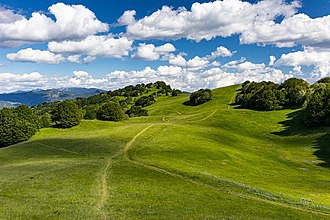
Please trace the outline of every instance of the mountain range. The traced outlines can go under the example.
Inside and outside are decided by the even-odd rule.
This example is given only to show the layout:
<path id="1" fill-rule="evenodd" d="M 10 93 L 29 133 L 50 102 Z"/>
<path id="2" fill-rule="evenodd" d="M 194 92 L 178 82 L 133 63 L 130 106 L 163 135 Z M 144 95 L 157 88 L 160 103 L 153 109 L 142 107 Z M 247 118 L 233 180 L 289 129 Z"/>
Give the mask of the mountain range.
<path id="1" fill-rule="evenodd" d="M 29 106 L 34 106 L 40 104 L 44 102 L 53 102 L 70 99 L 75 99 L 79 97 L 87 97 L 95 95 L 105 91 L 100 89 L 92 88 L 60 88 L 58 89 L 54 89 L 40 90 L 40 89 L 28 91 L 19 91 L 10 93 L 6 93 L 0 94 L 0 107 L 13 107 L 17 106 L 21 104 L 25 104 Z"/>

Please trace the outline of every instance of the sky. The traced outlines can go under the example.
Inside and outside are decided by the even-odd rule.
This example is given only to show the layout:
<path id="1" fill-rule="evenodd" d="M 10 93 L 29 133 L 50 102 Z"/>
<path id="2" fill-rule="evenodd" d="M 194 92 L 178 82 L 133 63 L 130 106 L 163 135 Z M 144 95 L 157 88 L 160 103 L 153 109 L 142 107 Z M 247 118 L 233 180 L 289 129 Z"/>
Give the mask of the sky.
<path id="1" fill-rule="evenodd" d="M 182 1 L 166 0 L 153 1 L 147 0 L 65 0 L 61 1 L 45 0 L 28 0 L 22 1 L 0 0 L 0 93 L 26 90 L 71 87 L 102 88 L 100 89 L 111 90 L 133 84 L 153 82 L 163 80 L 174 88 L 186 91 L 192 91 L 202 88 L 214 88 L 241 83 L 247 80 L 254 81 L 272 81 L 278 83 L 292 77 L 302 78 L 312 83 L 321 78 L 330 76 L 330 0 L 240 0 L 196 1 L 188 0 Z"/>

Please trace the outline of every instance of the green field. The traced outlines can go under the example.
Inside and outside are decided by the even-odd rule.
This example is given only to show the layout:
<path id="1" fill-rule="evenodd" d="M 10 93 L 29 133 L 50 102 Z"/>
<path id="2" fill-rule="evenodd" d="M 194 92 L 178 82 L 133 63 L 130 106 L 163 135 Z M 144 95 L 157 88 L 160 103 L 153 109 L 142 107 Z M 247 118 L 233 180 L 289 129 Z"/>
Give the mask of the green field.
<path id="1" fill-rule="evenodd" d="M 213 90 L 214 99 L 200 106 L 183 105 L 189 99 L 189 95 L 180 95 L 176 97 L 162 97 L 154 104 L 148 107 L 150 116 L 130 119 L 122 122 L 83 121 L 79 126 L 69 129 L 46 128 L 41 130 L 29 141 L 0 149 L 0 219 L 330 219 L 330 128 L 307 128 L 300 125 L 296 110 L 286 110 L 267 112 L 239 109 L 231 105 L 235 97 L 238 85 Z"/>

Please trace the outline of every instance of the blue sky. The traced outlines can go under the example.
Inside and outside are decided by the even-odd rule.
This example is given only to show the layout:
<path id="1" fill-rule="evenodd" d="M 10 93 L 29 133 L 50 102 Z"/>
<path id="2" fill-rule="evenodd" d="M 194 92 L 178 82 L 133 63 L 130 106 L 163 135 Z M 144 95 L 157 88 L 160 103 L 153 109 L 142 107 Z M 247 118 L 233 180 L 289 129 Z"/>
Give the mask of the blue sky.
<path id="1" fill-rule="evenodd" d="M 330 0 L 312 0 L 292 1 L 278 0 L 250 1 L 236 0 L 202 1 L 167 1 L 129 0 L 115 1 L 109 0 L 59 1 L 18 1 L 0 0 L 0 92 L 7 92 L 40 88 L 71 87 L 96 87 L 106 89 L 113 89 L 130 84 L 145 83 L 152 81 L 163 80 L 177 88 L 189 91 L 205 87 L 212 88 L 239 83 L 249 80 L 261 81 L 268 80 L 279 82 L 291 77 L 298 77 L 313 82 L 322 77 L 330 76 Z"/>

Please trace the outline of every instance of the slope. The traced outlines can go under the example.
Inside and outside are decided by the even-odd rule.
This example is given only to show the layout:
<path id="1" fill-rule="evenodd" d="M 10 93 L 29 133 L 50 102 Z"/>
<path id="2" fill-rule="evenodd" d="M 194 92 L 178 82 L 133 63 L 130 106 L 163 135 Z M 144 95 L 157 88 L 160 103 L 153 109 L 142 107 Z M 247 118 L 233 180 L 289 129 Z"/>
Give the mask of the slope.
<path id="1" fill-rule="evenodd" d="M 32 140 L 6 148 L 0 149 L 0 219 L 7 219 L 198 219 L 217 219 L 221 218 L 252 219 L 278 218 L 283 219 L 329 219 L 329 168 L 320 165 L 322 159 L 314 155 L 317 140 L 330 131 L 323 129 L 307 131 L 303 134 L 292 134 L 292 128 L 283 126 L 280 122 L 287 121 L 286 115 L 293 111 L 259 112 L 237 109 L 227 105 L 232 101 L 238 86 L 216 89 L 213 100 L 200 106 L 190 106 L 182 104 L 188 100 L 188 95 L 181 95 L 177 97 L 162 97 L 153 105 L 148 107 L 151 116 L 131 119 L 120 123 L 93 121 L 83 121 L 80 126 L 65 130 L 49 128 L 41 130 Z"/>

